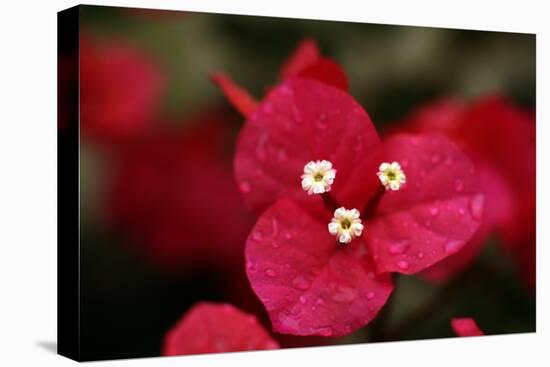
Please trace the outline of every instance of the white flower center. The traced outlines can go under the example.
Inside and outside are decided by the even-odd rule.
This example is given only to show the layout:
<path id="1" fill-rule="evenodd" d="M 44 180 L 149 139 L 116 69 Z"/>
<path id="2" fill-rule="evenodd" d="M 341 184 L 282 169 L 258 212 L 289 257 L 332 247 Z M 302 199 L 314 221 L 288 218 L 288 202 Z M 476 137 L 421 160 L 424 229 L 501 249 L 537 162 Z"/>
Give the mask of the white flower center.
<path id="1" fill-rule="evenodd" d="M 333 219 L 331 221 L 328 225 L 328 229 L 331 234 L 335 236 L 340 243 L 346 244 L 352 241 L 353 238 L 361 236 L 364 227 L 361 220 L 359 211 L 356 209 L 347 210 L 343 206 L 335 210 Z"/>
<path id="2" fill-rule="evenodd" d="M 303 190 L 307 191 L 309 195 L 314 194 L 322 194 L 330 190 L 335 178 L 336 170 L 332 166 L 332 162 L 325 160 L 320 161 L 311 161 L 304 166 L 304 172 L 301 177 L 302 181 L 301 183 Z"/>
<path id="3" fill-rule="evenodd" d="M 406 182 L 406 176 L 398 162 L 394 162 L 390 163 L 384 162 L 379 166 L 379 170 L 377 174 L 381 182 L 384 186 L 386 190 L 390 190 L 396 191 L 400 189 Z"/>

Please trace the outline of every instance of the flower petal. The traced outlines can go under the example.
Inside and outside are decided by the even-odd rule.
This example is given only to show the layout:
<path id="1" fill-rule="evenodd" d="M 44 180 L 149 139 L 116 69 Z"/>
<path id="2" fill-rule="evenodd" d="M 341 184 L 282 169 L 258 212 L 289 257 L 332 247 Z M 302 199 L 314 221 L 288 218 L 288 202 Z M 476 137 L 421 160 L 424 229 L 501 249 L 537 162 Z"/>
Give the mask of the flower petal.
<path id="1" fill-rule="evenodd" d="M 399 162 L 407 176 L 407 182 L 398 192 L 387 191 L 381 199 L 373 218 L 365 224 L 369 234 L 365 237 L 371 249 L 379 272 L 397 272 L 411 274 L 420 271 L 457 252 L 471 238 L 478 228 L 483 214 L 484 198 L 474 167 L 468 158 L 453 144 L 445 137 L 438 135 L 413 135 L 401 134 L 389 138 L 385 143 L 387 159 Z"/>
<path id="2" fill-rule="evenodd" d="M 235 160 L 235 169 L 237 181 L 251 188 L 244 193 L 246 202 L 256 213 L 260 213 L 279 197 L 290 197 L 311 208 L 323 210 L 322 200 L 318 195 L 308 196 L 301 188 L 300 179 L 305 163 L 314 160 L 329 160 L 338 173 L 330 192 L 340 204 L 347 207 L 362 207 L 378 187 L 378 179 L 374 173 L 380 161 L 378 157 L 381 151 L 381 145 L 377 133 L 368 116 L 358 103 L 346 93 L 322 83 L 302 78 L 290 78 L 274 89 L 251 116 L 241 131 L 238 142 Z"/>
<path id="3" fill-rule="evenodd" d="M 480 336 L 484 335 L 483 331 L 480 329 L 473 318 L 453 318 L 451 321 L 451 326 L 454 332 L 459 336 L 465 337 L 466 336 Z"/>
<path id="4" fill-rule="evenodd" d="M 265 330 L 255 317 L 240 310 L 229 304 L 218 304 L 203 302 L 197 304 L 189 310 L 177 324 L 167 333 L 164 344 L 163 355 L 167 356 L 212 353 L 232 352 L 239 351 L 255 350 L 278 349 L 278 345 Z"/>
<path id="5" fill-rule="evenodd" d="M 213 82 L 219 87 L 225 96 L 235 109 L 237 109 L 243 116 L 247 117 L 257 108 L 257 101 L 243 88 L 238 85 L 228 76 L 222 73 L 213 73 L 210 77 Z"/>
<path id="6" fill-rule="evenodd" d="M 346 75 L 342 68 L 332 60 L 327 58 L 323 58 L 302 71 L 298 75 L 302 77 L 317 80 L 347 92 L 349 87 L 349 83 Z"/>
<path id="7" fill-rule="evenodd" d="M 357 238 L 343 247 L 327 231 L 327 224 L 330 219 L 330 213 L 326 212 L 326 222 L 319 221 L 294 202 L 286 199 L 280 199 L 261 216 L 247 241 L 246 248 L 246 262 L 247 274 L 253 289 L 267 309 L 275 331 L 284 334 L 335 336 L 347 334 L 365 325 L 375 317 L 377 313 L 385 303 L 393 289 L 390 275 L 376 276 L 367 254 L 365 244 Z"/>
<path id="8" fill-rule="evenodd" d="M 320 60 L 320 51 L 315 41 L 310 38 L 306 38 L 301 41 L 293 52 L 284 63 L 281 69 L 281 76 L 284 78 L 297 75 Z"/>

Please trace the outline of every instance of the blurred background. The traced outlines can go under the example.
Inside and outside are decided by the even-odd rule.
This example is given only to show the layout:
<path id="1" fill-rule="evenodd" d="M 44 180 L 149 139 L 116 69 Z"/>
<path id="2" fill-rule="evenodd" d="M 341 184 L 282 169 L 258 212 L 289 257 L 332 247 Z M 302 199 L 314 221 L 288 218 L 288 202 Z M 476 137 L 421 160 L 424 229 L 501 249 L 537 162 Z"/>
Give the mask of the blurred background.
<path id="1" fill-rule="evenodd" d="M 222 70 L 260 99 L 269 87 L 278 83 L 280 66 L 301 40 L 308 36 L 317 41 L 323 54 L 339 63 L 348 74 L 351 93 L 368 112 L 377 128 L 384 129 L 422 104 L 447 96 L 467 101 L 498 91 L 526 111 L 535 112 L 535 35 L 291 19 L 89 6 L 80 6 L 81 123 L 81 305 L 82 357 L 87 360 L 156 356 L 161 354 L 164 335 L 195 301 L 206 300 L 228 302 L 255 315 L 270 329 L 266 313 L 251 291 L 243 269 L 243 243 L 255 219 L 245 208 L 232 177 L 233 144 L 243 120 L 208 79 L 209 73 Z M 535 331 L 535 291 L 519 278 L 512 259 L 501 251 L 498 236 L 492 236 L 460 282 L 433 283 L 416 276 L 400 277 L 388 309 L 380 320 L 344 338 L 305 338 L 274 335 L 284 347 L 444 337 L 454 336 L 448 320 L 456 315 L 474 316 L 487 334 Z M 60 78 L 60 91 L 73 94 L 77 80 L 71 75 Z"/>

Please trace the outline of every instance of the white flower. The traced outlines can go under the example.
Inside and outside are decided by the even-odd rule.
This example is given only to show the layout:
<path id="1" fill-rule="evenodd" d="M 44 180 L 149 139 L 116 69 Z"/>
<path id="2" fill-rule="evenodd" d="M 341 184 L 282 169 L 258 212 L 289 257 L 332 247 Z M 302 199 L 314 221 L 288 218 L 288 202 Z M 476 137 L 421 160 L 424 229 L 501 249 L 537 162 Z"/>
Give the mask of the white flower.
<path id="1" fill-rule="evenodd" d="M 328 225 L 328 229 L 331 234 L 335 236 L 340 243 L 346 244 L 352 241 L 353 238 L 361 236 L 364 227 L 361 220 L 359 211 L 356 209 L 347 210 L 343 206 L 335 210 L 333 219 L 331 221 Z"/>
<path id="2" fill-rule="evenodd" d="M 384 186 L 386 190 L 390 190 L 396 191 L 400 189 L 406 182 L 406 176 L 398 162 L 386 163 L 388 162 L 384 162 L 379 166 L 379 170 L 377 174 L 381 182 Z"/>
<path id="3" fill-rule="evenodd" d="M 330 190 L 335 178 L 336 170 L 332 168 L 332 162 L 325 160 L 320 161 L 311 161 L 304 166 L 304 174 L 301 175 L 301 183 L 303 190 L 307 191 L 309 195 L 314 194 L 322 194 Z"/>

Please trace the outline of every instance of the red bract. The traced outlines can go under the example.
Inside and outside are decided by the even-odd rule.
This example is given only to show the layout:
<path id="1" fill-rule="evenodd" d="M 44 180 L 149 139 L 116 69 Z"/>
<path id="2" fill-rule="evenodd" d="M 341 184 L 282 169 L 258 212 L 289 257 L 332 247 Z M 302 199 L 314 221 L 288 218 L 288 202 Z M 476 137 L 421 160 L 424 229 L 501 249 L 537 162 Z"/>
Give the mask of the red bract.
<path id="1" fill-rule="evenodd" d="M 192 126 L 183 131 L 173 130 L 152 131 L 146 136 L 119 149 L 108 185 L 108 206 L 114 228 L 128 235 L 132 243 L 138 244 L 152 262 L 182 271 L 191 271 L 199 266 L 241 263 L 244 241 L 253 223 L 246 211 L 233 179 L 230 156 L 233 138 L 232 131 L 223 111 L 199 115 L 184 124 Z"/>
<path id="2" fill-rule="evenodd" d="M 442 101 L 423 107 L 413 114 L 405 123 L 405 130 L 417 132 L 442 132 L 455 141 L 469 155 L 476 165 L 486 197 L 486 210 L 484 215 L 483 224 L 475 242 L 468 245 L 469 251 L 462 251 L 438 266 L 430 275 L 438 272 L 439 276 L 430 278 L 444 280 L 469 264 L 479 251 L 487 236 L 497 230 L 502 236 L 507 249 L 517 258 L 523 259 L 520 267 L 528 279 L 530 284 L 534 284 L 534 268 L 535 248 L 534 243 L 535 219 L 535 125 L 533 117 L 513 106 L 509 101 L 499 96 L 490 96 L 468 106 L 452 101 Z M 458 262 L 463 265 L 457 267 Z"/>
<path id="3" fill-rule="evenodd" d="M 211 353 L 279 349 L 278 345 L 265 330 L 253 315 L 248 314 L 228 304 L 217 304 L 202 302 L 190 309 L 183 317 L 166 335 L 163 350 L 163 355 L 168 356 Z"/>
<path id="4" fill-rule="evenodd" d="M 428 267 L 460 249 L 476 230 L 483 210 L 483 200 L 472 164 L 451 142 L 439 135 L 398 135 L 382 144 L 367 114 L 348 94 L 325 83 L 300 77 L 290 77 L 273 89 L 249 117 L 239 137 L 235 161 L 235 173 L 246 202 L 256 213 L 262 213 L 248 239 L 246 247 L 247 273 L 253 289 L 266 307 L 276 332 L 300 335 L 344 335 L 368 323 L 384 305 L 393 288 L 389 272 L 415 273 Z M 337 170 L 337 177 L 329 192 L 333 200 L 348 208 L 367 209 L 364 217 L 365 233 L 347 245 L 339 245 L 326 228 L 333 215 L 320 195 L 307 195 L 300 185 L 300 176 L 307 161 L 329 159 Z M 407 175 L 407 184 L 399 191 L 382 194 L 376 173 L 382 161 L 400 161 Z M 378 200 L 378 205 L 367 205 Z"/>
<path id="5" fill-rule="evenodd" d="M 122 42 L 114 42 L 104 45 L 95 44 L 83 36 L 80 42 L 80 110 L 81 126 L 85 134 L 104 142 L 118 141 L 138 135 L 148 128 L 153 118 L 159 103 L 164 84 L 163 75 L 158 67 L 145 53 Z"/>
<path id="6" fill-rule="evenodd" d="M 483 331 L 480 329 L 473 318 L 455 318 L 451 320 L 451 326 L 454 332 L 459 336 L 463 337 L 472 336 L 480 336 L 484 335 Z"/>

